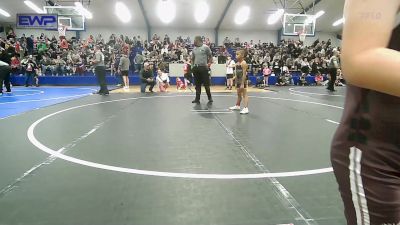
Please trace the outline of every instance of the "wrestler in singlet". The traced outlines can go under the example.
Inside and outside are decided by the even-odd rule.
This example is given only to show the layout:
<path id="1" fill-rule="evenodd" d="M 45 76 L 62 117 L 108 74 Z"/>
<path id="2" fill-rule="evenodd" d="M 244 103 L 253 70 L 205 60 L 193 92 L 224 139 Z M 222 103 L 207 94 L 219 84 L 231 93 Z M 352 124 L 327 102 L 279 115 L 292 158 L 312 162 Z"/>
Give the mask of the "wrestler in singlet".
<path id="1" fill-rule="evenodd" d="M 243 73 L 243 69 L 240 63 L 238 63 L 237 65 L 236 63 L 235 71 L 236 77 L 235 81 L 236 79 L 236 87 L 239 88 L 240 88 L 240 87 L 242 83 L 244 84 L 244 88 L 247 88 L 247 76 L 244 76 Z M 243 83 L 243 79 L 245 79 L 244 81 Z"/>
<path id="2" fill-rule="evenodd" d="M 385 224 L 396 225 L 400 222 L 400 98 L 379 92 L 348 85 L 343 117 L 334 137 L 332 144 L 331 159 L 345 208 L 345 215 L 349 225 L 381 225 Z M 388 48 L 400 51 L 400 26 L 394 29 Z M 379 75 L 377 74 L 377 81 L 378 83 Z"/>

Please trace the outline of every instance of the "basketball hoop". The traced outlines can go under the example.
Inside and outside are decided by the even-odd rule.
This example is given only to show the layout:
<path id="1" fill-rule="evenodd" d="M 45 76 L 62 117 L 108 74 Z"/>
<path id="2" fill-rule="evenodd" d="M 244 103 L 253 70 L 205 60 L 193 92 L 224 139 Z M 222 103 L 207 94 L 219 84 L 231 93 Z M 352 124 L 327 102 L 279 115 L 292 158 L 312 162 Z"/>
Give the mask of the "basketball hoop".
<path id="1" fill-rule="evenodd" d="M 300 32 L 298 33 L 299 37 L 299 40 L 304 43 L 304 42 L 306 38 L 306 34 L 302 32 Z"/>

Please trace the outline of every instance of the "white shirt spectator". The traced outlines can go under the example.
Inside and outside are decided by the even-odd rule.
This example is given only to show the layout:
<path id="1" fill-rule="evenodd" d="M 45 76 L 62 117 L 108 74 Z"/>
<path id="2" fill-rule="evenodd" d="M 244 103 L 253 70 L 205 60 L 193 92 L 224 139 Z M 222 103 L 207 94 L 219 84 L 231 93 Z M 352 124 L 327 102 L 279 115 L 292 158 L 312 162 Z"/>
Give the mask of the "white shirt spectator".
<path id="1" fill-rule="evenodd" d="M 218 60 L 217 56 L 213 56 L 213 64 L 218 64 Z"/>
<path id="2" fill-rule="evenodd" d="M 235 62 L 235 61 L 231 59 L 231 60 L 226 63 L 226 74 L 232 74 L 234 73 L 233 68 L 234 68 L 236 63 Z"/>
<path id="3" fill-rule="evenodd" d="M 169 50 L 168 52 L 168 46 L 166 45 L 161 51 L 161 55 L 165 53 L 168 54 Z"/>
<path id="4" fill-rule="evenodd" d="M 168 83 L 170 82 L 168 73 L 161 72 L 157 77 L 157 81 L 160 83 L 166 82 Z"/>
<path id="5" fill-rule="evenodd" d="M 58 27 L 59 37 L 65 37 L 67 28 L 67 26 L 63 25 L 62 25 Z"/>
<path id="6" fill-rule="evenodd" d="M 309 62 L 303 61 L 301 63 L 301 67 L 306 67 L 306 66 L 310 67 L 310 66 Z"/>

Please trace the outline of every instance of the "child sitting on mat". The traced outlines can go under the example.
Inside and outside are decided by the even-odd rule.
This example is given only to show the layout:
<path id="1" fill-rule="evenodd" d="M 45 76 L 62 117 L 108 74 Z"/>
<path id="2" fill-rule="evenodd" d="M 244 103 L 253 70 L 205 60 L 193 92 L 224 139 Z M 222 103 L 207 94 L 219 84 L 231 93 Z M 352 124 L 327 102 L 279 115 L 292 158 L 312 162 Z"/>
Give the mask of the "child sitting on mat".
<path id="1" fill-rule="evenodd" d="M 169 83 L 170 82 L 168 73 L 164 72 L 163 73 L 160 69 L 159 71 L 158 69 L 157 80 L 159 87 L 160 92 L 167 92 L 168 87 L 170 86 Z"/>
<path id="2" fill-rule="evenodd" d="M 176 79 L 176 86 L 177 90 L 186 90 L 186 87 L 184 82 L 178 77 Z"/>

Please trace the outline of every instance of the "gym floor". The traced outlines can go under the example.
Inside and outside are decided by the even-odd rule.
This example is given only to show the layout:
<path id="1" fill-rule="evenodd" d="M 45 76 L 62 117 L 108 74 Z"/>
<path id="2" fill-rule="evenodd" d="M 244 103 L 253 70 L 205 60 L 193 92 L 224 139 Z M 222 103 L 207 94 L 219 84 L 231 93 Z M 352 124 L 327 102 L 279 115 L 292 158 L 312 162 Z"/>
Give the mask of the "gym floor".
<path id="1" fill-rule="evenodd" d="M 267 91 L 249 88 L 250 114 L 244 115 L 226 109 L 237 101 L 235 91 L 223 91 L 223 87 L 213 88 L 214 103 L 209 105 L 204 94 L 199 105 L 191 104 L 195 94 L 191 92 L 146 93 L 141 95 L 135 88 L 129 91 L 116 90 L 108 96 L 90 95 L 93 89 L 71 88 L 62 89 L 66 96 L 76 96 L 65 101 L 32 107 L 22 112 L 17 110 L 2 114 L 0 121 L 0 225 L 72 225 L 91 225 L 95 224 L 114 225 L 251 225 L 302 224 L 339 225 L 345 224 L 342 205 L 330 164 L 330 142 L 340 120 L 346 88 L 340 88 L 331 95 L 322 87 L 272 87 Z M 0 112 L 10 107 L 19 108 L 30 102 L 44 102 L 31 96 L 49 99 L 56 88 L 34 89 L 44 93 L 28 96 L 0 97 Z M 24 93 L 25 88 L 15 87 L 12 94 Z"/>

